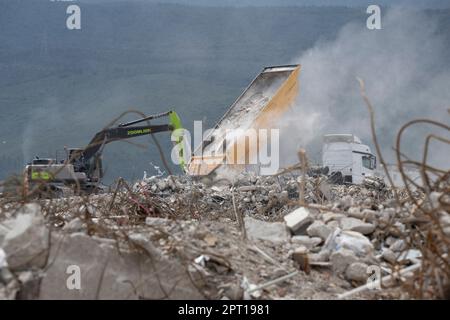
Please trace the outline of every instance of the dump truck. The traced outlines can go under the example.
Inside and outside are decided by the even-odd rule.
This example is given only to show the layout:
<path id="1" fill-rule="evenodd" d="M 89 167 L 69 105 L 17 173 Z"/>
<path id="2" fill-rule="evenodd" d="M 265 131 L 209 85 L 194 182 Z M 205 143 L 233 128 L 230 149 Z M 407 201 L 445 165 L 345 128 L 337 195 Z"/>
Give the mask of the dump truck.
<path id="1" fill-rule="evenodd" d="M 246 143 L 246 135 L 236 137 L 231 141 L 227 141 L 227 132 L 237 131 L 244 132 L 249 129 L 271 129 L 276 128 L 277 121 L 290 107 L 298 94 L 299 89 L 298 78 L 301 65 L 283 65 L 281 66 L 271 66 L 263 69 L 237 99 L 214 127 L 210 134 L 204 138 L 203 143 L 196 148 L 189 161 L 186 172 L 191 176 L 213 176 L 217 174 L 217 170 L 225 164 L 227 170 L 242 171 L 247 166 L 255 163 L 258 152 L 258 145 Z M 236 150 L 246 150 L 240 153 Z"/>
<path id="2" fill-rule="evenodd" d="M 65 148 L 66 154 L 65 159 L 61 160 L 50 158 L 41 158 L 37 157 L 30 162 L 24 169 L 24 185 L 27 190 L 37 190 L 36 194 L 41 195 L 59 196 L 71 189 L 76 189 L 81 193 L 92 193 L 102 191 L 103 187 L 101 180 L 103 176 L 102 153 L 105 146 L 112 142 L 162 132 L 173 132 L 172 141 L 178 146 L 180 165 L 185 171 L 183 140 L 183 136 L 177 132 L 182 132 L 182 126 L 180 118 L 174 110 L 149 116 L 103 129 L 95 134 L 89 143 L 85 148 Z M 162 124 L 150 124 L 150 120 L 154 120 L 168 116 L 168 123 Z M 137 124 L 145 122 L 142 126 Z"/>
<path id="3" fill-rule="evenodd" d="M 322 166 L 327 169 L 326 171 L 332 182 L 340 184 L 361 184 L 366 177 L 372 177 L 376 175 L 376 157 L 368 146 L 362 143 L 358 137 L 352 134 L 328 134 L 323 137 L 322 160 Z"/>

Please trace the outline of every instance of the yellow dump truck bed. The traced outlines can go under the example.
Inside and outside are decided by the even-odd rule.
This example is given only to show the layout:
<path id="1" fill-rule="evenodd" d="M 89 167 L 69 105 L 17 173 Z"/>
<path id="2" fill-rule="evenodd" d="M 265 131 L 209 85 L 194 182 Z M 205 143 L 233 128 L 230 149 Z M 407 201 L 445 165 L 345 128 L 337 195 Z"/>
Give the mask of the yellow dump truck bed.
<path id="1" fill-rule="evenodd" d="M 188 167 L 187 173 L 194 176 L 208 175 L 224 164 L 226 158 L 235 160 L 231 164 L 228 160 L 227 166 L 233 167 L 234 169 L 243 167 L 242 163 L 254 157 L 257 152 L 256 148 L 245 146 L 245 160 L 237 159 L 235 154 L 229 155 L 236 149 L 227 145 L 226 152 L 223 148 L 227 131 L 239 129 L 245 130 L 250 129 L 270 129 L 274 128 L 279 117 L 286 112 L 294 100 L 298 93 L 298 76 L 300 69 L 300 65 L 286 65 L 284 66 L 274 66 L 264 68 L 232 105 L 215 126 L 213 132 L 205 138 L 203 144 L 198 146 L 190 160 Z M 237 140 L 236 144 L 241 143 Z"/>

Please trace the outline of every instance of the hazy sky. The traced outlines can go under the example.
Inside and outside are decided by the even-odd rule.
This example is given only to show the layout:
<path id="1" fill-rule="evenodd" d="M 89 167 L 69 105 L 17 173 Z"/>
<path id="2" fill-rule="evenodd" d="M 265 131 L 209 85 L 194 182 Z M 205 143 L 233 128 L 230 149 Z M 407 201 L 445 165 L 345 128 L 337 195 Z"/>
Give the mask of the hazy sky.
<path id="1" fill-rule="evenodd" d="M 438 22 L 421 12 L 398 9 L 388 10 L 384 17 L 382 30 L 372 31 L 362 27 L 357 23 L 350 23 L 341 29 L 336 39 L 325 42 L 319 42 L 312 48 L 304 52 L 291 62 L 303 64 L 300 79 L 300 94 L 293 113 L 288 114 L 282 122 L 287 133 L 282 147 L 285 151 L 283 158 L 295 157 L 290 150 L 305 146 L 314 155 L 320 151 L 322 135 L 332 133 L 354 133 L 365 142 L 370 144 L 371 138 L 368 113 L 360 94 L 357 76 L 365 81 L 367 92 L 374 106 L 376 122 L 380 142 L 385 155 L 389 161 L 394 161 L 394 153 L 392 149 L 398 129 L 407 121 L 417 118 L 426 118 L 448 122 L 449 118 L 447 110 L 450 102 L 450 92 L 447 87 L 450 81 L 449 59 L 444 34 L 436 32 Z M 402 151 L 415 159 L 423 153 L 424 137 L 429 133 L 445 134 L 448 139 L 448 133 L 431 131 L 429 126 L 415 126 L 406 136 Z M 448 167 L 450 149 L 447 145 L 436 144 L 430 153 L 432 162 L 437 165 Z"/>

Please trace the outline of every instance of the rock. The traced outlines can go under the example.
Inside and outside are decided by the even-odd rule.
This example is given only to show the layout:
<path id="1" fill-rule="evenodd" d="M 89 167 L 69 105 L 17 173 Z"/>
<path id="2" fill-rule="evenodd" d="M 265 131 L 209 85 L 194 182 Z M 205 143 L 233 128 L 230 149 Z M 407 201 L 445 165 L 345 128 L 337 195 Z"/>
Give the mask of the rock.
<path id="1" fill-rule="evenodd" d="M 11 224 L 11 229 L 6 235 L 4 239 L 3 248 L 6 254 L 9 268 L 14 271 L 35 267 L 40 268 L 44 267 L 47 259 L 49 243 L 49 231 L 41 214 L 39 205 L 32 203 L 24 206 L 18 214 Z"/>
<path id="2" fill-rule="evenodd" d="M 375 226 L 369 223 L 366 223 L 358 219 L 354 218 L 344 217 L 346 218 L 341 219 L 340 223 L 341 229 L 346 230 L 355 231 L 365 235 L 371 233 L 375 230 Z"/>
<path id="3" fill-rule="evenodd" d="M 363 202 L 363 205 L 366 207 L 371 207 L 374 203 L 373 199 L 371 198 L 365 198 Z"/>
<path id="4" fill-rule="evenodd" d="M 123 250 L 119 253 L 113 241 L 92 237 L 79 233 L 64 236 L 53 232 L 51 240 L 51 250 L 46 273 L 41 282 L 39 299 L 157 299 L 200 299 L 204 298 L 192 282 L 186 267 L 177 260 L 167 258 L 158 253 L 154 255 L 148 252 L 147 248 L 137 251 Z M 79 272 L 80 288 L 70 287 L 71 280 L 76 279 L 77 269 Z M 147 240 L 151 245 L 151 241 Z"/>
<path id="5" fill-rule="evenodd" d="M 294 236 L 291 238 L 291 242 L 305 247 L 310 250 L 319 245 L 322 241 L 322 239 L 317 237 L 301 236 Z"/>
<path id="6" fill-rule="evenodd" d="M 172 192 L 176 192 L 179 188 L 179 187 L 173 178 L 174 177 L 169 177 L 167 182 L 168 186 L 171 190 Z"/>
<path id="7" fill-rule="evenodd" d="M 363 217 L 363 213 L 362 213 L 360 208 L 358 207 L 352 207 L 348 209 L 348 216 L 351 217 L 359 219 L 362 219 Z"/>
<path id="8" fill-rule="evenodd" d="M 327 212 L 322 215 L 322 221 L 323 219 L 324 223 L 327 223 L 331 221 L 341 221 L 339 220 L 346 216 L 345 215 L 337 213 L 331 212 Z"/>
<path id="9" fill-rule="evenodd" d="M 321 251 L 317 253 L 313 253 L 309 254 L 309 260 L 313 262 L 325 262 L 329 260 L 331 252 L 330 251 L 326 249 L 322 249 Z"/>
<path id="10" fill-rule="evenodd" d="M 397 255 L 391 250 L 387 248 L 384 248 L 382 252 L 382 258 L 386 261 L 392 264 L 395 264 L 397 259 Z"/>
<path id="11" fill-rule="evenodd" d="M 329 221 L 326 225 L 332 229 L 335 230 L 341 227 L 340 226 L 340 225 L 338 221 L 332 220 L 333 221 Z"/>
<path id="12" fill-rule="evenodd" d="M 406 248 L 406 244 L 404 240 L 400 239 L 396 241 L 390 246 L 391 251 L 398 252 L 405 250 Z"/>
<path id="13" fill-rule="evenodd" d="M 367 271 L 368 267 L 368 265 L 364 263 L 360 262 L 355 262 L 350 264 L 347 268 L 345 272 L 346 279 L 348 280 L 357 282 L 362 283 L 367 281 L 368 277 Z"/>
<path id="14" fill-rule="evenodd" d="M 346 270 L 349 265 L 353 263 L 358 261 L 358 260 L 355 254 L 350 250 L 343 248 L 341 248 L 331 254 L 330 259 L 332 266 L 333 272 L 338 275 L 343 274 Z"/>
<path id="15" fill-rule="evenodd" d="M 284 220 L 286 224 L 286 226 L 290 229 L 293 234 L 304 234 L 306 230 L 306 229 L 313 221 L 313 219 L 309 210 L 303 207 L 301 207 L 297 209 L 284 216 Z"/>
<path id="16" fill-rule="evenodd" d="M 394 242 L 398 240 L 398 239 L 392 236 L 388 236 L 385 240 L 385 244 L 388 246 L 391 246 Z"/>
<path id="17" fill-rule="evenodd" d="M 317 220 L 312 223 L 306 230 L 308 235 L 312 237 L 318 237 L 323 240 L 325 241 L 332 232 L 333 228 L 327 225 L 326 225 L 322 222 Z"/>
<path id="18" fill-rule="evenodd" d="M 162 180 L 161 180 L 157 182 L 157 186 L 160 191 L 165 191 L 168 187 L 168 185 L 166 181 Z"/>
<path id="19" fill-rule="evenodd" d="M 357 256 L 361 256 L 363 257 L 373 253 L 374 248 L 372 244 L 369 239 L 360 233 L 352 231 L 341 231 L 340 229 L 336 229 L 329 237 L 324 244 L 323 248 L 327 249 L 333 252 L 340 248 L 344 248 L 353 251 Z"/>
<path id="20" fill-rule="evenodd" d="M 276 222 L 267 222 L 259 220 L 249 217 L 245 217 L 244 219 L 246 231 L 249 238 L 270 241 L 275 243 L 279 243 L 284 242 L 289 240 L 289 233 L 284 223 Z"/>
<path id="21" fill-rule="evenodd" d="M 378 219 L 381 226 L 384 226 L 389 223 L 391 218 L 394 216 L 395 216 L 395 209 L 391 208 L 385 208 L 387 209 L 382 210 Z"/>
<path id="22" fill-rule="evenodd" d="M 393 224 L 393 226 L 389 229 L 389 233 L 393 236 L 396 237 L 400 237 L 403 235 L 404 235 L 406 228 L 404 224 L 398 221 Z"/>

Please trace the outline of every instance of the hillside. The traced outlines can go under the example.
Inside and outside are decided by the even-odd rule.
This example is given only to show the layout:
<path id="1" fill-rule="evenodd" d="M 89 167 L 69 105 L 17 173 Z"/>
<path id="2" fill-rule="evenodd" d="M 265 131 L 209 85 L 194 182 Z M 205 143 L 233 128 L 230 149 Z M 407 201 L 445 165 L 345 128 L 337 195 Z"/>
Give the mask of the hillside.
<path id="1" fill-rule="evenodd" d="M 293 59 L 318 43 L 335 39 L 341 27 L 350 22 L 365 22 L 365 9 L 326 7 L 259 7 L 229 8 L 162 5 L 140 2 L 82 3 L 82 31 L 70 31 L 65 28 L 66 3 L 43 1 L 0 1 L 0 109 L 2 116 L 0 131 L 0 179 L 20 170 L 24 164 L 36 155 L 53 157 L 58 149 L 61 155 L 63 146 L 85 146 L 94 134 L 124 110 L 135 108 L 150 114 L 175 109 L 181 116 L 188 129 L 192 127 L 194 120 L 205 120 L 205 128 L 211 127 L 254 77 L 264 66 L 292 63 Z M 144 170 L 153 171 L 151 163 L 162 165 L 154 145 L 145 150 L 122 143 L 115 143 L 105 149 L 105 161 L 108 181 L 120 175 L 129 179 L 141 177 Z M 435 11 L 430 13 L 439 18 L 442 30 L 448 30 L 448 11 Z M 171 146 L 166 133 L 158 137 L 167 152 Z M 138 139 L 138 143 L 148 143 L 148 139 Z"/>

